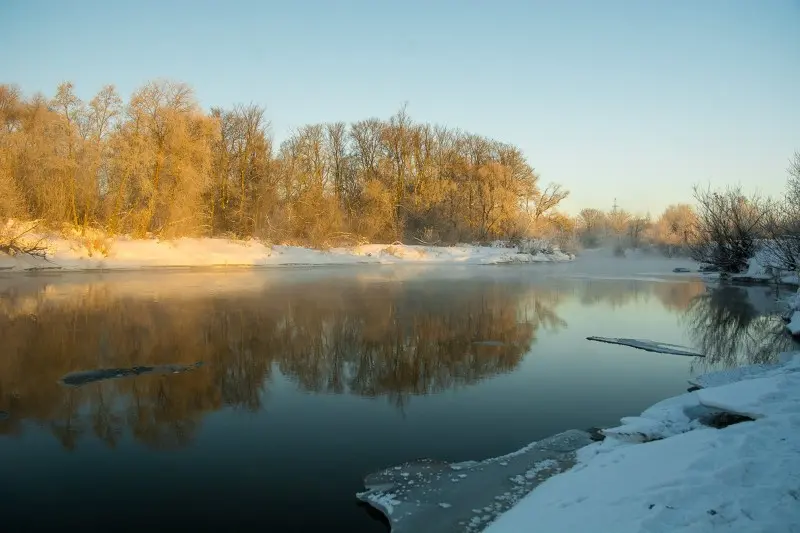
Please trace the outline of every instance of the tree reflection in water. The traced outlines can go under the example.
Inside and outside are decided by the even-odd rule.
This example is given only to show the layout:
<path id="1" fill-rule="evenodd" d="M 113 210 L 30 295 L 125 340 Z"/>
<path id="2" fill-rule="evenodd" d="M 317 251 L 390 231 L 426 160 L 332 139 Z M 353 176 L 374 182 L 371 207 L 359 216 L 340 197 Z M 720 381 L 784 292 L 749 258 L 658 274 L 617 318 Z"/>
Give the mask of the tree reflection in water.
<path id="1" fill-rule="evenodd" d="M 769 290 L 763 287 L 749 287 L 723 286 L 709 291 L 693 299 L 685 315 L 688 331 L 696 348 L 707 356 L 694 362 L 694 370 L 705 371 L 745 364 L 754 364 L 774 362 L 778 353 L 798 348 L 790 336 L 785 334 L 785 326 L 776 309 L 758 311 L 753 302 L 772 299 L 767 294 Z"/>
<path id="2" fill-rule="evenodd" d="M 24 420 L 48 428 L 66 449 L 74 449 L 83 438 L 97 438 L 113 448 L 127 435 L 148 446 L 175 449 L 191 442 L 206 414 L 225 407 L 258 411 L 269 398 L 270 382 L 280 374 L 305 391 L 387 398 L 402 410 L 412 397 L 476 383 L 488 377 L 513 371 L 528 352 L 534 352 L 539 333 L 567 328 L 567 322 L 557 310 L 569 298 L 590 305 L 622 306 L 630 302 L 655 298 L 668 310 L 681 315 L 688 306 L 700 345 L 711 353 L 727 354 L 724 342 L 745 323 L 754 324 L 759 320 L 729 297 L 703 295 L 704 285 L 698 282 L 655 283 L 642 281 L 556 280 L 534 283 L 520 275 L 463 279 L 365 279 L 359 276 L 313 276 L 289 283 L 279 276 L 207 273 L 116 277 L 47 284 L 40 280 L 19 282 L 0 294 L 0 410 L 11 414 L 0 422 L 0 435 L 21 434 Z M 192 364 L 198 360 L 206 364 L 191 372 L 172 375 L 147 375 L 93 383 L 76 389 L 59 386 L 58 379 L 72 371 L 145 365 Z"/>
<path id="3" fill-rule="evenodd" d="M 0 297 L 0 333 L 5 341 L 0 350 L 0 410 L 8 410 L 12 416 L 0 425 L 0 433 L 19 433 L 22 419 L 46 425 L 68 450 L 83 436 L 91 435 L 114 447 L 126 431 L 143 443 L 161 448 L 180 447 L 190 442 L 204 414 L 225 406 L 254 410 L 261 408 L 272 373 L 277 369 L 307 391 L 391 398 L 400 407 L 413 395 L 426 394 L 476 382 L 489 376 L 513 370 L 535 341 L 539 330 L 562 327 L 565 323 L 554 311 L 560 297 L 558 291 L 541 291 L 519 283 L 459 283 L 437 282 L 435 286 L 361 282 L 355 279 L 341 283 L 322 281 L 271 287 L 244 292 L 182 296 L 178 291 L 167 298 L 144 297 L 110 283 L 97 282 L 73 286 L 50 285 L 25 294 L 11 291 Z M 207 364 L 191 373 L 165 376 L 148 375 L 94 383 L 75 389 L 58 386 L 57 380 L 68 372 L 100 368 L 189 363 L 200 360 Z M 497 341 L 491 347 L 472 343 L 482 340 Z"/>

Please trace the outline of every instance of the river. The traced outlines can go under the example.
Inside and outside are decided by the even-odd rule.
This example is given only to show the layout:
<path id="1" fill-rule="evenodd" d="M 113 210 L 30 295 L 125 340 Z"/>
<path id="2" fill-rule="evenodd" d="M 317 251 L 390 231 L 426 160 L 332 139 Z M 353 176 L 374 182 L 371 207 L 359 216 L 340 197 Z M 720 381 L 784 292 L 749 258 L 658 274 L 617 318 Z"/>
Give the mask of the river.
<path id="1" fill-rule="evenodd" d="M 384 519 L 354 498 L 366 474 L 413 459 L 426 457 L 456 461 L 497 456 L 566 429 L 613 425 L 657 401 L 684 391 L 692 374 L 744 362 L 767 361 L 791 346 L 773 306 L 774 288 L 728 287 L 709 291 L 701 279 L 685 275 L 591 277 L 566 268 L 533 266 L 495 267 L 357 267 L 223 271 L 8 274 L 0 280 L 0 529 L 9 532 L 79 528 L 84 531 L 315 531 L 330 527 L 355 533 L 387 532 Z M 585 340 L 590 335 L 649 339 L 691 347 L 709 355 L 703 359 L 653 353 Z M 75 371 L 198 364 L 184 372 L 132 375 L 69 387 L 58 380 Z"/>

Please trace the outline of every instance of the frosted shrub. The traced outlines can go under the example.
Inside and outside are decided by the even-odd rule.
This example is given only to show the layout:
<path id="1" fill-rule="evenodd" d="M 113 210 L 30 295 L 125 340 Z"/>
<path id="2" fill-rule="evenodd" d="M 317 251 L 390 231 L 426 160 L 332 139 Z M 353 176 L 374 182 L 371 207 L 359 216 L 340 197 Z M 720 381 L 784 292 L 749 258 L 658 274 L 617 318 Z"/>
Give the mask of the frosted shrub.
<path id="1" fill-rule="evenodd" d="M 555 247 L 551 241 L 543 239 L 526 239 L 521 241 L 518 247 L 519 253 L 525 253 L 533 255 L 541 254 L 552 255 L 555 251 Z"/>

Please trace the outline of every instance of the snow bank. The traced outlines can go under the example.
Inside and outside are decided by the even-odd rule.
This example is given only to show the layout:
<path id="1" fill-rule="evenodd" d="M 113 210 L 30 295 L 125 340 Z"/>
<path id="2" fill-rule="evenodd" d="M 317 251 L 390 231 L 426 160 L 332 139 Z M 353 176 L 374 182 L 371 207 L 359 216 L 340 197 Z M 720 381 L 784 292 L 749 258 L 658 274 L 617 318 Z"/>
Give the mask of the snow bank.
<path id="1" fill-rule="evenodd" d="M 620 427 L 602 431 L 608 438 L 578 451 L 578 464 L 570 470 L 546 480 L 485 530 L 490 533 L 559 532 L 563 531 L 664 532 L 680 531 L 775 532 L 797 531 L 800 523 L 800 412 L 800 353 L 782 355 L 780 364 L 751 367 L 699 379 L 700 383 L 717 385 L 660 402 L 636 417 L 624 418 Z M 715 429 L 708 424 L 709 417 L 721 412 L 745 415 L 755 420 Z"/>
<path id="2" fill-rule="evenodd" d="M 237 241 L 213 238 L 184 238 L 171 241 L 130 239 L 126 238 L 107 239 L 96 245 L 75 239 L 53 238 L 48 240 L 48 260 L 22 255 L 12 257 L 0 253 L 0 269 L 21 270 L 53 269 L 74 270 L 95 270 L 134 269 L 164 267 L 277 266 L 300 265 L 393 264 L 409 263 L 420 264 L 454 263 L 487 265 L 491 264 L 571 261 L 574 257 L 556 250 L 552 253 L 522 254 L 515 248 L 480 247 L 476 246 L 441 247 L 393 245 L 368 245 L 349 248 L 337 248 L 323 251 L 291 246 L 269 246 L 257 241 Z"/>
<path id="3" fill-rule="evenodd" d="M 800 337 L 800 288 L 797 293 L 788 299 L 787 303 L 788 305 L 788 311 L 787 315 L 788 319 L 787 330 L 795 337 Z"/>
<path id="4" fill-rule="evenodd" d="M 748 268 L 745 273 L 731 276 L 731 280 L 743 280 L 751 282 L 755 281 L 768 282 L 774 282 L 778 278 L 781 283 L 792 285 L 800 285 L 800 276 L 796 273 L 779 269 L 778 263 L 772 256 L 771 252 L 766 248 L 761 248 L 748 263 Z"/>
<path id="5" fill-rule="evenodd" d="M 787 326 L 787 328 L 791 335 L 796 336 L 794 337 L 800 336 L 800 311 L 794 311 Z"/>

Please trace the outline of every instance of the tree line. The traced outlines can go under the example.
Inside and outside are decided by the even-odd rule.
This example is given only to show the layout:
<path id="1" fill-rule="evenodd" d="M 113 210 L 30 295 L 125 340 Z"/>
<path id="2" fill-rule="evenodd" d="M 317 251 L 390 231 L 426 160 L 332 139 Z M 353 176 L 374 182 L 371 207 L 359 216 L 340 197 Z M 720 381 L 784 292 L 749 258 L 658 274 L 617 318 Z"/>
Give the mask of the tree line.
<path id="1" fill-rule="evenodd" d="M 650 247 L 655 246 L 668 256 L 689 254 L 689 247 L 694 237 L 697 218 L 694 206 L 684 203 L 668 206 L 655 220 L 650 214 L 635 214 L 616 206 L 609 210 L 594 208 L 584 208 L 578 214 L 574 222 L 575 226 L 574 236 L 582 247 L 591 248 L 606 245 L 614 245 L 620 249 Z"/>
<path id="2" fill-rule="evenodd" d="M 759 239 L 768 239 L 782 268 L 796 270 L 800 253 L 800 155 L 792 161 L 786 198 L 774 201 L 745 196 L 737 186 L 724 191 L 695 189 L 695 202 L 668 206 L 657 218 L 615 207 L 609 210 L 584 208 L 573 218 L 557 210 L 569 193 L 560 184 L 545 184 L 516 146 L 442 126 L 413 122 L 404 106 L 388 119 L 369 118 L 349 124 L 339 122 L 301 126 L 275 147 L 264 108 L 252 104 L 202 110 L 188 84 L 161 80 L 144 84 L 125 103 L 112 85 L 104 87 L 87 103 L 78 98 L 71 83 L 61 83 L 51 99 L 37 93 L 27 98 L 14 85 L 0 85 L 0 219 L 39 220 L 51 228 L 68 228 L 70 235 L 92 228 L 107 234 L 140 237 L 221 236 L 325 247 L 366 241 L 444 244 L 542 238 L 568 250 L 613 244 L 618 250 L 655 246 L 668 255 L 686 254 L 729 271 L 743 270 Z M 44 253 L 35 244 L 20 248 L 13 237 L 0 235 L 0 252 Z"/>
<path id="3" fill-rule="evenodd" d="M 252 104 L 201 110 L 188 84 L 156 80 L 137 89 L 125 103 L 111 84 L 86 103 L 77 97 L 72 83 L 61 83 L 51 99 L 38 94 L 26 98 L 14 85 L 0 85 L 0 215 L 40 220 L 51 226 L 68 224 L 75 228 L 99 228 L 108 233 L 166 237 L 223 235 L 316 245 L 356 240 L 444 243 L 485 241 L 526 236 L 542 225 L 558 225 L 563 218 L 555 210 L 568 193 L 560 185 L 544 185 L 518 147 L 459 130 L 412 121 L 404 106 L 387 120 L 370 118 L 350 124 L 342 122 L 306 125 L 292 132 L 279 146 L 274 146 L 264 108 Z"/>

